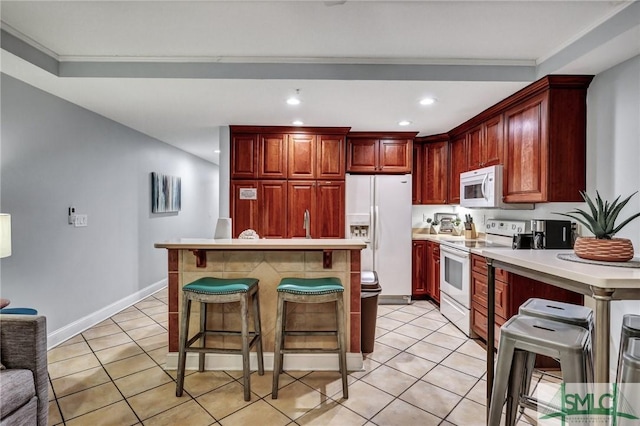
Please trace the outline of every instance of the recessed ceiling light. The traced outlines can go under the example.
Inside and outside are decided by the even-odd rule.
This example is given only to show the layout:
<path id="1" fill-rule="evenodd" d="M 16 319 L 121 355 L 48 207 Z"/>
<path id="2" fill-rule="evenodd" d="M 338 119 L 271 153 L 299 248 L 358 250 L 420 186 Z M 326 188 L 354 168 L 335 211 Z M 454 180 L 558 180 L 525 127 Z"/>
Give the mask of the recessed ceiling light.
<path id="1" fill-rule="evenodd" d="M 420 104 L 423 105 L 431 105 L 435 103 L 435 98 L 428 97 L 420 100 Z"/>
<path id="2" fill-rule="evenodd" d="M 412 122 L 407 120 L 403 120 L 398 122 L 398 125 L 403 126 L 407 126 L 411 124 Z"/>
<path id="3" fill-rule="evenodd" d="M 304 124 L 301 120 L 296 120 L 292 122 L 293 125 L 300 126 Z"/>
<path id="4" fill-rule="evenodd" d="M 215 152 L 213 153 L 217 154 L 221 153 L 221 150 L 217 149 L 213 151 Z"/>
<path id="5" fill-rule="evenodd" d="M 301 103 L 300 96 L 300 89 L 296 89 L 296 94 L 290 97 L 286 100 L 287 104 L 292 105 L 298 105 Z"/>

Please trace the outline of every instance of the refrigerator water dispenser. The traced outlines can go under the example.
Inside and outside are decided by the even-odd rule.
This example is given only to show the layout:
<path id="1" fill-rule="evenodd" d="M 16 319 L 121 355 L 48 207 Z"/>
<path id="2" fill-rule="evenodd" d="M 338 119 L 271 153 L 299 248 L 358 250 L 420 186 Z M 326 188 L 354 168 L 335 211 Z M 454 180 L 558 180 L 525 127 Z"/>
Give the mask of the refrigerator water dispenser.
<path id="1" fill-rule="evenodd" d="M 348 238 L 354 238 L 368 240 L 370 236 L 370 214 L 347 214 L 348 232 Z"/>

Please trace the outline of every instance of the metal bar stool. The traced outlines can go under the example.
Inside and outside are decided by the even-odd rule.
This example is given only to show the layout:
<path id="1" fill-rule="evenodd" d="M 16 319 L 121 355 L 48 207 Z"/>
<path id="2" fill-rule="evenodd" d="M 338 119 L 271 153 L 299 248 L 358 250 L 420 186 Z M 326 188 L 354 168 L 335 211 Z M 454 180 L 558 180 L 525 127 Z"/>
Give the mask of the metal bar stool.
<path id="1" fill-rule="evenodd" d="M 524 385 L 524 370 L 528 353 L 540 354 L 559 359 L 563 375 L 563 380 L 567 383 L 585 383 L 587 379 L 588 350 L 589 332 L 581 327 L 540 318 L 517 315 L 507 321 L 501 328 L 501 332 L 495 378 L 490 406 L 488 425 L 499 425 L 505 400 L 507 404 L 505 425 L 515 425 L 519 396 Z"/>
<path id="2" fill-rule="evenodd" d="M 519 314 L 534 317 L 542 318 L 582 327 L 589 332 L 587 382 L 593 382 L 594 376 L 592 348 L 593 334 L 594 326 L 592 309 L 584 306 L 537 298 L 531 298 L 519 307 Z M 535 410 L 537 408 L 537 400 L 530 395 L 530 386 L 536 358 L 535 353 L 528 353 L 524 373 L 524 386 L 519 401 L 523 411 L 525 407 Z"/>
<path id="3" fill-rule="evenodd" d="M 182 318 L 181 317 L 179 352 L 176 393 L 179 398 L 182 394 L 185 374 L 186 352 L 195 352 L 199 354 L 199 372 L 204 371 L 205 353 L 226 353 L 241 354 L 243 359 L 243 373 L 244 395 L 245 402 L 250 400 L 250 349 L 257 344 L 257 351 L 258 373 L 264 375 L 262 340 L 258 288 L 258 280 L 250 278 L 226 279 L 207 277 L 197 280 L 183 287 Z M 233 303 L 240 302 L 241 331 L 219 330 L 207 330 L 207 304 Z M 206 346 L 206 336 L 241 336 L 242 342 L 241 349 L 227 348 L 215 348 Z M 200 302 L 200 331 L 189 340 L 189 325 L 191 306 L 192 301 Z M 251 299 L 253 306 L 254 331 L 249 331 L 249 303 Z M 201 340 L 199 346 L 193 346 L 197 340 Z"/>
<path id="4" fill-rule="evenodd" d="M 331 277 L 314 279 L 306 278 L 283 278 L 277 288 L 278 295 L 276 323 L 272 395 L 272 399 L 277 399 L 279 378 L 279 374 L 283 372 L 284 353 L 338 353 L 339 367 L 342 376 L 343 398 L 348 399 L 347 369 L 346 364 L 346 353 L 344 303 L 343 298 L 344 288 L 339 278 Z M 301 303 L 319 303 L 336 302 L 336 320 L 337 326 L 335 330 L 323 331 L 286 331 L 286 302 Z M 334 335 L 337 340 L 337 348 L 302 348 L 290 349 L 285 347 L 285 339 L 286 335 L 295 336 Z"/>
<path id="5" fill-rule="evenodd" d="M 636 417 L 635 419 L 624 416 L 617 418 L 616 424 L 621 426 L 634 425 L 638 424 L 637 416 L 640 417 L 640 393 L 638 389 L 640 382 L 640 338 L 634 337 L 630 337 L 627 342 L 627 346 L 622 356 L 621 375 L 617 378 L 619 389 L 616 409 L 618 413 L 623 413 Z"/>
<path id="6" fill-rule="evenodd" d="M 616 379 L 620 383 L 622 365 L 623 363 L 623 357 L 629 345 L 630 338 L 640 338 L 640 315 L 626 314 L 623 317 L 619 349 Z"/>

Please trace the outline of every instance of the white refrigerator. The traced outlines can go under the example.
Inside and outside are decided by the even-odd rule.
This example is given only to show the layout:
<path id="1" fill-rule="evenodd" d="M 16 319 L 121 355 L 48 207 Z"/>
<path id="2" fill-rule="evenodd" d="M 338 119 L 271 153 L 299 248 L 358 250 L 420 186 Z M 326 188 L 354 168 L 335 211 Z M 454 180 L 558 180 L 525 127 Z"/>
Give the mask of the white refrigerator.
<path id="1" fill-rule="evenodd" d="M 372 270 L 377 272 L 382 291 L 379 300 L 380 304 L 406 304 L 410 302 L 411 290 L 412 196 L 412 175 L 353 175 L 347 174 L 346 179 L 346 237 L 363 239 L 368 245 L 361 253 L 362 271 Z"/>

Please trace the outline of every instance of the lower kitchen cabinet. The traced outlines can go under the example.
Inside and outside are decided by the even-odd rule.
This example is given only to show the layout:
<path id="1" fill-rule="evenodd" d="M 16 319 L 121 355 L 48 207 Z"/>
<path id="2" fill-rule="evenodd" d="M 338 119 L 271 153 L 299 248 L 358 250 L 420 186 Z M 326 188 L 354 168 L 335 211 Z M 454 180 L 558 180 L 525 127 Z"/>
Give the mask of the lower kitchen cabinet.
<path id="1" fill-rule="evenodd" d="M 496 344 L 499 337 L 499 327 L 518 312 L 519 307 L 529 298 L 534 297 L 582 305 L 583 301 L 583 296 L 579 294 L 552 286 L 532 279 L 506 272 L 496 267 L 495 272 L 495 310 Z M 487 334 L 487 265 L 484 257 L 472 254 L 471 290 L 472 294 L 471 315 L 471 329 L 486 342 Z M 543 366 L 539 362 L 537 366 Z"/>
<path id="2" fill-rule="evenodd" d="M 412 298 L 423 298 L 427 296 L 427 241 L 417 240 L 412 241 Z"/>
<path id="3" fill-rule="evenodd" d="M 288 181 L 288 205 L 287 214 L 288 222 L 287 227 L 288 231 L 287 238 L 304 238 L 306 233 L 304 227 L 304 219 L 305 211 L 309 210 L 310 222 L 310 234 L 312 238 L 344 238 L 345 228 L 345 181 Z"/>
<path id="4" fill-rule="evenodd" d="M 438 243 L 422 240 L 414 240 L 412 243 L 412 298 L 419 299 L 430 298 L 439 303 L 440 299 L 440 248 Z"/>
<path id="5" fill-rule="evenodd" d="M 429 241 L 427 243 L 427 260 L 428 264 L 427 271 L 427 294 L 434 300 L 439 303 L 440 301 L 440 244 Z"/>

